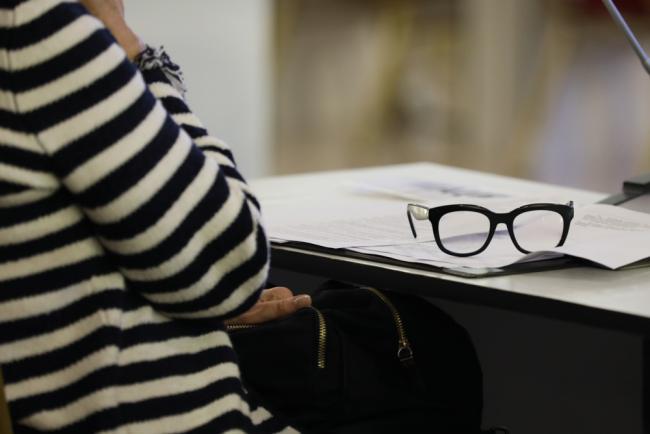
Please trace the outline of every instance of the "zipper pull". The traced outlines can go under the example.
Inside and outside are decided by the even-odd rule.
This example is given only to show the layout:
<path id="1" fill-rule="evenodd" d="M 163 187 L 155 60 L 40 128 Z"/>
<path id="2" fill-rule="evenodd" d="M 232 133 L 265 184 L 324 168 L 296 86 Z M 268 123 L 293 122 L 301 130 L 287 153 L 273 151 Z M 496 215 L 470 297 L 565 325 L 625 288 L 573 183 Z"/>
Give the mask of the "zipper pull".
<path id="1" fill-rule="evenodd" d="M 398 349 L 397 354 L 398 359 L 399 359 L 403 366 L 407 368 L 412 367 L 416 364 L 414 359 L 413 352 L 408 341 L 404 340 L 400 340 Z"/>
<path id="2" fill-rule="evenodd" d="M 402 318 L 398 310 L 388 297 L 378 290 L 372 287 L 363 287 L 377 296 L 389 309 L 393 317 L 398 337 L 398 342 L 397 357 L 405 371 L 406 375 L 410 377 L 411 385 L 416 392 L 421 393 L 427 393 L 428 390 L 420 374 L 418 367 L 415 362 L 413 351 L 407 337 Z"/>
<path id="3" fill-rule="evenodd" d="M 411 386 L 415 392 L 422 393 L 427 393 L 427 388 L 422 379 L 415 361 L 412 349 L 408 341 L 406 340 L 400 340 L 397 356 L 411 381 Z"/>

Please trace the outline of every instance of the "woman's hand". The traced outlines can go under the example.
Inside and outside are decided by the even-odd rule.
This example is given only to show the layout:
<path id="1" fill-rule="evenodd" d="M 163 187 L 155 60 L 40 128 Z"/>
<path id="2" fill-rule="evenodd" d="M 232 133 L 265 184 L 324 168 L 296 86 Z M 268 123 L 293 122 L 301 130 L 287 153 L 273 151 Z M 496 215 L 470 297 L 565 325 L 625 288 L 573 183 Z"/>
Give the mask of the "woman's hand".
<path id="1" fill-rule="evenodd" d="M 102 21 L 125 51 L 128 57 L 132 60 L 144 50 L 145 46 L 138 36 L 130 29 L 125 20 L 124 5 L 122 0 L 79 0 L 83 4 L 90 13 Z"/>
<path id="2" fill-rule="evenodd" d="M 225 321 L 226 324 L 257 324 L 284 317 L 289 315 L 302 308 L 311 306 L 311 297 L 308 295 L 302 295 L 294 296 L 291 290 L 285 287 L 274 287 L 263 291 L 258 301 L 251 309 L 239 316 Z"/>

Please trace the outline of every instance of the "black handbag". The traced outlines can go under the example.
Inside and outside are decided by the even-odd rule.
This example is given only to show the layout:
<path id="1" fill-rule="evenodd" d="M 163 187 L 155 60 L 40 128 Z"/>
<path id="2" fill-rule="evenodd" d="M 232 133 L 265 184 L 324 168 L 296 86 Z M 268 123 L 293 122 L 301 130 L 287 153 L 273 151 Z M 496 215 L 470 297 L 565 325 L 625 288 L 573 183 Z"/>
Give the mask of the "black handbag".
<path id="1" fill-rule="evenodd" d="M 331 285 L 312 294 L 312 307 L 300 310 L 290 317 L 258 325 L 239 324 L 228 326 L 234 347 L 239 357 L 244 385 L 271 410 L 287 419 L 297 428 L 307 433 L 480 433 L 482 407 L 482 372 L 472 343 L 466 331 L 448 315 L 430 303 L 420 298 L 366 288 Z"/>

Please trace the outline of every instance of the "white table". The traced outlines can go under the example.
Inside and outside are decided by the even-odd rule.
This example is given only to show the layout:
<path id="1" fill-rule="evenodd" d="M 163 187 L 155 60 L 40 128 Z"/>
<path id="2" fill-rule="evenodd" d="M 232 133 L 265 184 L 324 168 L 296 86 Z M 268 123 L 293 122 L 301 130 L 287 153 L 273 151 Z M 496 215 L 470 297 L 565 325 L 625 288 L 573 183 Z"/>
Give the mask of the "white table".
<path id="1" fill-rule="evenodd" d="M 299 248 L 273 245 L 274 266 L 296 268 L 304 272 L 326 274 L 330 277 L 356 281 L 369 279 L 375 282 L 359 282 L 367 284 L 378 283 L 372 276 L 378 274 L 383 283 L 387 275 L 394 275 L 402 288 L 405 284 L 404 278 L 416 280 L 419 291 L 430 291 L 429 295 L 501 305 L 505 302 L 509 307 L 554 316 L 554 309 L 569 310 L 568 317 L 561 312 L 556 312 L 564 319 L 594 322 L 604 326 L 624 329 L 650 335 L 650 268 L 616 271 L 587 267 L 572 268 L 532 273 L 469 279 L 409 267 L 384 264 L 371 260 L 351 258 L 342 253 L 324 253 L 307 248 Z M 289 198 L 295 207 L 301 206 L 301 200 L 318 197 L 325 201 L 350 193 L 346 186 L 355 181 L 364 180 L 379 174 L 386 177 L 415 176 L 452 182 L 458 180 L 491 188 L 501 188 L 515 192 L 527 191 L 533 196 L 560 193 L 567 194 L 583 203 L 594 202 L 603 198 L 605 194 L 578 190 L 430 164 L 417 164 L 268 178 L 252 182 L 253 189 L 262 203 Z M 421 287 L 423 280 L 437 282 L 429 289 Z M 445 289 L 467 286 L 469 290 L 455 289 L 452 293 Z M 356 269 L 362 269 L 372 272 L 357 273 Z"/>
<path id="2" fill-rule="evenodd" d="M 650 268 L 643 268 L 615 271 L 583 266 L 539 272 L 480 278 L 463 278 L 437 272 L 417 269 L 407 265 L 389 265 L 369 259 L 350 258 L 343 252 L 324 252 L 309 248 L 272 245 L 272 268 L 281 269 L 370 285 L 431 297 L 482 306 L 487 306 L 634 334 L 644 339 L 644 403 L 645 432 L 650 432 L 650 382 L 648 365 L 650 356 Z M 602 199 L 606 194 L 567 188 L 424 163 L 416 164 L 267 178 L 252 182 L 252 188 L 263 205 L 291 198 L 291 203 L 297 207 L 318 197 L 325 201 L 349 194 L 348 183 L 379 176 L 392 177 L 414 176 L 453 183 L 457 181 L 534 196 L 562 193 L 570 195 L 576 202 L 589 203 Z"/>

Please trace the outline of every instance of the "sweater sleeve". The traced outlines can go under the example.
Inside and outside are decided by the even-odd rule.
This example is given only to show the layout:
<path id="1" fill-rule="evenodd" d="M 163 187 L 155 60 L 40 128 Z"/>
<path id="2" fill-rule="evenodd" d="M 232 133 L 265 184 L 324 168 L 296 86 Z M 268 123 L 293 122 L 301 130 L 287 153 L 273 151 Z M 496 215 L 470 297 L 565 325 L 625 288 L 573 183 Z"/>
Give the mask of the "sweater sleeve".
<path id="1" fill-rule="evenodd" d="M 163 105 L 173 119 L 193 140 L 196 145 L 210 158 L 214 159 L 223 169 L 230 182 L 237 183 L 247 194 L 250 200 L 259 205 L 244 179 L 236 169 L 234 156 L 227 144 L 215 137 L 210 135 L 198 117 L 189 108 L 184 98 L 180 93 L 177 86 L 173 85 L 161 68 L 151 68 L 141 72 L 151 92 Z"/>
<path id="2" fill-rule="evenodd" d="M 16 91 L 16 105 L 20 118 L 36 136 L 42 148 L 51 160 L 52 168 L 73 200 L 83 211 L 98 241 L 120 271 L 130 289 L 138 292 L 164 314 L 184 318 L 224 318 L 239 314 L 254 303 L 265 280 L 268 268 L 267 241 L 261 225 L 258 205 L 232 160 L 230 153 L 218 140 L 211 138 L 177 95 L 173 95 L 168 84 L 156 79 L 153 70 L 149 87 L 104 26 L 77 3 L 62 2 L 41 11 L 30 10 L 16 17 L 12 50 L 8 53 L 13 68 L 11 78 Z M 39 43 L 27 40 L 35 37 L 38 33 Z"/>

